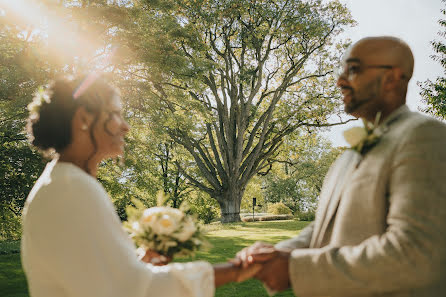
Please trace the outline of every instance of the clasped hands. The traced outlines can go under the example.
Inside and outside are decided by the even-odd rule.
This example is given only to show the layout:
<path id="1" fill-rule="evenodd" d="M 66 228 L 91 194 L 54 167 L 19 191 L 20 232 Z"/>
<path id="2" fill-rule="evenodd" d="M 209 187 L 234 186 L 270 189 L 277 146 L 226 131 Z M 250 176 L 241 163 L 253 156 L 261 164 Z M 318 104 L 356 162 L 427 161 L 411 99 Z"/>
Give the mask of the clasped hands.
<path id="1" fill-rule="evenodd" d="M 214 269 L 215 283 L 216 287 L 220 286 L 229 282 L 242 282 L 252 278 L 260 279 L 270 290 L 277 291 L 283 291 L 290 287 L 289 273 L 288 271 L 290 252 L 282 250 L 277 250 L 273 245 L 262 242 L 256 242 L 256 243 L 239 251 L 234 259 L 231 259 L 228 263 L 216 264 L 213 265 Z M 148 250 L 140 260 L 155 265 L 167 265 L 172 259 L 163 256 L 153 251 Z"/>
<path id="2" fill-rule="evenodd" d="M 243 281 L 253 277 L 263 282 L 270 290 L 279 291 L 283 291 L 290 287 L 289 270 L 288 271 L 290 253 L 289 251 L 279 250 L 270 244 L 262 242 L 257 242 L 249 247 L 247 247 L 238 252 L 235 259 L 231 260 L 232 263 L 236 265 L 240 269 L 238 281 Z"/>

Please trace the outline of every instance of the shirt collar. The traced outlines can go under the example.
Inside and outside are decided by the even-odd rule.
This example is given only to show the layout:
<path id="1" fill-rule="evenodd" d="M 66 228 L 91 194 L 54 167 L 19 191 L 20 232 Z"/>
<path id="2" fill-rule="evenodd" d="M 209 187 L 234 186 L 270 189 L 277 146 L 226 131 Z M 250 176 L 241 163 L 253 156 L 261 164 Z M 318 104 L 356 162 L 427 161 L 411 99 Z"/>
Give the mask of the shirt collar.
<path id="1" fill-rule="evenodd" d="M 399 120 L 401 117 L 410 112 L 410 110 L 406 104 L 404 104 L 395 110 L 379 125 L 377 129 L 381 132 L 385 133 L 389 128 L 392 124 Z"/>

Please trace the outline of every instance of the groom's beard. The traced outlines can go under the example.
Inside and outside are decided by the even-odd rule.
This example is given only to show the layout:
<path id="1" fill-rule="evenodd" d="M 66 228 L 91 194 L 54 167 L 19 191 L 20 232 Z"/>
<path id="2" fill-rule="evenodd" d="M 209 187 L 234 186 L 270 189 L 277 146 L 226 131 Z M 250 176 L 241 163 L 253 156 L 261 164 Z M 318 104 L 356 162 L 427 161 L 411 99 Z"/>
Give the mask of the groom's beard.
<path id="1" fill-rule="evenodd" d="M 360 92 L 355 92 L 355 90 L 348 86 L 342 87 L 350 91 L 350 101 L 344 103 L 344 111 L 349 114 L 361 114 L 362 117 L 365 111 L 367 114 L 367 108 L 365 107 L 360 111 L 359 109 L 368 103 L 372 103 L 378 96 L 380 92 L 381 77 L 377 77 L 376 79 L 369 82 L 366 86 L 362 87 Z M 363 99 L 357 99 L 361 97 Z"/>
<path id="2" fill-rule="evenodd" d="M 352 93 L 351 101 L 345 104 L 344 107 L 344 111 L 349 114 L 351 114 L 358 110 L 358 108 L 372 100 L 372 97 L 367 98 L 363 100 L 357 100 L 354 96 L 353 90 Z"/>

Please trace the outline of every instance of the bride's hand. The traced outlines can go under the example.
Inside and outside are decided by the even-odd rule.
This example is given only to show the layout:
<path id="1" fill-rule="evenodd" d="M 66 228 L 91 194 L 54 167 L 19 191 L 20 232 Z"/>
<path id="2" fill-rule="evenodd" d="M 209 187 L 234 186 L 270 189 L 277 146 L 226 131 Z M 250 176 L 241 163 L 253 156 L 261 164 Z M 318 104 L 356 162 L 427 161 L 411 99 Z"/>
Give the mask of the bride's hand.
<path id="1" fill-rule="evenodd" d="M 168 265 L 167 264 L 172 261 L 172 257 L 167 257 L 156 252 L 151 250 L 147 250 L 144 255 L 141 259 L 144 262 L 152 264 L 156 266 Z"/>

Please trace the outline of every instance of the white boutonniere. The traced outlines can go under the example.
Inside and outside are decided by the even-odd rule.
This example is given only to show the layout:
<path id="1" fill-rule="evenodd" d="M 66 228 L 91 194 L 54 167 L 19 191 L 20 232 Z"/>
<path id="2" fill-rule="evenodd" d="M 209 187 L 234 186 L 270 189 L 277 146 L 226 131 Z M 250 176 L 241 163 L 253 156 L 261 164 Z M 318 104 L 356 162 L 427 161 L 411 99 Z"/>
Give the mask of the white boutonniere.
<path id="1" fill-rule="evenodd" d="M 345 139 L 350 145 L 350 149 L 354 150 L 361 154 L 365 154 L 368 150 L 378 142 L 381 136 L 380 133 L 377 133 L 376 129 L 379 123 L 381 115 L 381 112 L 378 112 L 375 119 L 374 123 L 369 122 L 362 118 L 363 123 L 363 127 L 354 127 L 344 131 L 343 135 Z"/>

